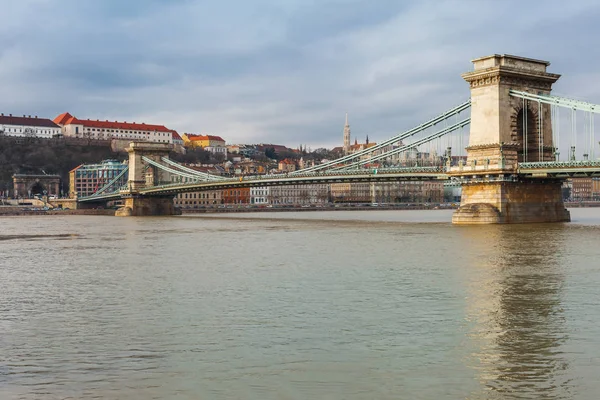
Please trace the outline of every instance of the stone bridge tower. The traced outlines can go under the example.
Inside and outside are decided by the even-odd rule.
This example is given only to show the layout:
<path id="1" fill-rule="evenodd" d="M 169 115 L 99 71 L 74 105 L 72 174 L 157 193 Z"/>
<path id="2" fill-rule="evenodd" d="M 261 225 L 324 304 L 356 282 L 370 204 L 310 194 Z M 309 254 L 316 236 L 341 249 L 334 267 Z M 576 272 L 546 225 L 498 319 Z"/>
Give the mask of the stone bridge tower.
<path id="1" fill-rule="evenodd" d="M 163 143 L 131 142 L 127 150 L 129 154 L 129 166 L 127 188 L 120 192 L 125 201 L 125 205 L 116 211 L 115 216 L 138 216 L 161 215 L 172 215 L 176 214 L 172 195 L 167 197 L 151 196 L 146 196 L 141 193 L 146 187 L 158 184 L 167 180 L 165 172 L 143 160 L 143 156 L 160 164 L 162 156 L 167 158 L 174 145 Z"/>
<path id="2" fill-rule="evenodd" d="M 527 179 L 518 177 L 518 163 L 530 161 L 554 161 L 554 149 L 552 141 L 551 111 L 549 105 L 525 100 L 510 95 L 510 90 L 549 95 L 553 85 L 561 76 L 546 72 L 550 62 L 508 55 L 494 55 L 473 60 L 474 70 L 462 75 L 471 87 L 471 118 L 470 135 L 466 165 L 450 168 L 450 175 L 461 180 L 463 190 L 460 209 L 453 215 L 453 223 L 462 224 L 548 222 L 570 221 L 570 217 L 563 204 L 560 180 Z"/>

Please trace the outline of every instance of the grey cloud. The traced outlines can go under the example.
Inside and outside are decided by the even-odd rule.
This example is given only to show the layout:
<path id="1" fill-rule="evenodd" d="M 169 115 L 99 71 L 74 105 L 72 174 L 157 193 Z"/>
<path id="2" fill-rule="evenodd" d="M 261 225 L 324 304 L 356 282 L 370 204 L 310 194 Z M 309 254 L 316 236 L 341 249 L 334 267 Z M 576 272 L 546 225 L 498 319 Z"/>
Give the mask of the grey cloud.
<path id="1" fill-rule="evenodd" d="M 64 1 L 65 7 L 55 8 L 49 0 L 22 0 L 8 14 L 9 26 L 0 27 L 0 84 L 11 97 L 1 96 L 0 108 L 5 112 L 45 115 L 51 117 L 66 110 L 84 117 L 161 123 L 180 131 L 213 132 L 232 142 L 276 142 L 290 145 L 305 144 L 315 147 L 340 144 L 345 111 L 350 113 L 353 136 L 382 140 L 442 112 L 469 97 L 468 87 L 459 75 L 471 68 L 471 58 L 496 53 L 513 53 L 552 60 L 551 70 L 563 74 L 556 90 L 600 102 L 600 87 L 588 83 L 597 76 L 598 55 L 590 40 L 598 35 L 596 23 L 600 9 L 594 1 L 546 1 L 542 8 L 537 2 L 503 1 L 333 1 L 158 1 L 104 1 L 100 2 Z"/>

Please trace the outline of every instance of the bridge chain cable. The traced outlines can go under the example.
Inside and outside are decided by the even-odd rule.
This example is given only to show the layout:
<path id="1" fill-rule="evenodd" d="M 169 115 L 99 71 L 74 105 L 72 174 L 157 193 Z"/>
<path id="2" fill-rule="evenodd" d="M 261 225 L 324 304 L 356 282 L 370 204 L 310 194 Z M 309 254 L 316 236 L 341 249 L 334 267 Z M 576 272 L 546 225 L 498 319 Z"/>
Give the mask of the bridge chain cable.
<path id="1" fill-rule="evenodd" d="M 522 104 L 522 111 L 523 109 L 522 116 L 523 114 L 522 121 L 523 143 L 523 159 L 526 163 L 528 160 L 528 145 L 527 147 L 528 139 L 528 131 L 527 127 L 528 113 L 529 113 L 528 108 L 528 100 L 524 98 L 523 97 Z"/>
<path id="2" fill-rule="evenodd" d="M 170 165 L 180 169 L 185 172 L 195 175 L 204 177 L 210 180 L 221 180 L 225 179 L 225 178 L 211 174 L 195 170 L 191 168 L 186 167 L 178 163 L 173 161 L 166 157 L 162 157 L 161 160 L 166 163 Z"/>
<path id="3" fill-rule="evenodd" d="M 538 133 L 538 161 L 543 161 L 543 140 L 544 136 L 543 135 L 544 130 L 543 127 L 543 114 L 542 105 L 539 101 L 538 104 L 538 128 L 539 126 Z"/>
<path id="4" fill-rule="evenodd" d="M 425 144 L 434 140 L 440 138 L 469 124 L 470 122 L 470 117 L 463 120 L 425 137 L 414 142 L 392 150 L 388 152 L 373 156 L 369 159 L 359 160 L 349 164 L 332 169 L 335 170 L 348 170 L 354 167 L 358 167 L 368 163 L 408 151 L 417 147 L 420 145 Z"/>
<path id="5" fill-rule="evenodd" d="M 588 157 L 595 158 L 595 114 L 600 114 L 600 105 L 584 101 L 559 96 L 544 94 L 537 94 L 510 89 L 509 95 L 520 98 L 524 101 L 528 100 L 550 105 L 553 136 L 554 153 L 556 161 L 560 161 L 561 113 L 561 108 L 569 110 L 569 115 L 566 121 L 564 121 L 566 129 L 564 133 L 569 136 L 569 146 L 566 159 L 572 161 L 576 159 L 576 152 L 578 145 L 582 145 L 584 158 Z M 584 117 L 580 119 L 579 128 L 583 128 L 583 136 L 577 137 L 578 121 L 577 112 L 584 112 Z M 570 134 L 566 134 L 568 129 Z"/>
<path id="6" fill-rule="evenodd" d="M 469 98 L 469 100 L 420 125 L 384 141 L 367 149 L 362 150 L 319 165 L 291 172 L 290 174 L 296 174 L 306 172 L 317 171 L 322 169 L 326 169 L 353 159 L 375 152 L 395 143 L 412 136 L 445 120 L 468 109 L 471 103 Z"/>
<path id="7" fill-rule="evenodd" d="M 553 105 L 555 111 L 554 114 L 554 119 L 552 123 L 554 138 L 553 142 L 555 149 L 555 160 L 560 162 L 560 108 L 557 104 Z"/>
<path id="8" fill-rule="evenodd" d="M 588 111 L 596 114 L 600 113 L 600 105 L 590 103 L 572 99 L 550 95 L 538 95 L 531 93 L 514 90 L 510 89 L 509 93 L 510 95 L 516 97 L 529 100 L 539 101 L 546 104 L 556 105 L 561 107 L 583 111 Z"/>
<path id="9" fill-rule="evenodd" d="M 105 185 L 91 195 L 85 197 L 92 197 L 99 196 L 104 193 L 107 189 L 113 185 L 128 171 L 129 167 L 128 166 L 121 171 L 121 172 Z M 117 191 L 120 189 L 118 188 L 115 190 Z"/>
<path id="10" fill-rule="evenodd" d="M 166 172 L 168 172 L 173 174 L 179 176 L 191 179 L 194 181 L 201 181 L 200 177 L 180 171 L 174 169 L 161 164 L 155 161 L 144 156 L 142 156 L 142 160 Z"/>
<path id="11" fill-rule="evenodd" d="M 595 150 L 594 152 L 595 144 L 595 116 L 591 112 L 589 113 L 590 119 L 590 158 L 593 159 L 595 158 Z"/>
<path id="12" fill-rule="evenodd" d="M 571 125 L 571 136 L 570 159 L 571 161 L 575 161 L 576 141 L 576 110 L 572 108 L 571 111 L 571 121 L 570 119 Z"/>

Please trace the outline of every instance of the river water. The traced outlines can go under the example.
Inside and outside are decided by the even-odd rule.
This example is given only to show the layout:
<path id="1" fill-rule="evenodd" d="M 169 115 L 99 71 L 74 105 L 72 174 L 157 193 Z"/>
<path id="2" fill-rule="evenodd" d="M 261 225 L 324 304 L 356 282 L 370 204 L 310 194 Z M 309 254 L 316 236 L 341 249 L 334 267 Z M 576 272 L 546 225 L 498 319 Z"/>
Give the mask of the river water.
<path id="1" fill-rule="evenodd" d="M 87 216 L 0 217 L 0 399 L 565 399 L 597 399 L 600 385 L 600 209 L 572 209 L 573 223 L 500 226 L 451 226 L 451 211 L 371 211 L 233 214 L 152 218 L 126 218 Z"/>

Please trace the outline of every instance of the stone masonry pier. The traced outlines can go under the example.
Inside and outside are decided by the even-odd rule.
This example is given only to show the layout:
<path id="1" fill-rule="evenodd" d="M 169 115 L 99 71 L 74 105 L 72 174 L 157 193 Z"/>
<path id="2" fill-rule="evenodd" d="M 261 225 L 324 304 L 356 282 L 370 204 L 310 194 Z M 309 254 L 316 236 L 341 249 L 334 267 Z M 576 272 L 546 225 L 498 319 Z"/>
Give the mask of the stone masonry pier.
<path id="1" fill-rule="evenodd" d="M 473 60 L 474 70 L 462 75 L 471 87 L 471 123 L 466 165 L 450 168 L 449 175 L 462 183 L 462 195 L 460 207 L 453 216 L 453 224 L 464 224 L 555 222 L 570 221 L 570 216 L 563 203 L 561 188 L 562 180 L 525 179 L 518 176 L 517 169 L 519 162 L 536 161 L 554 161 L 552 136 L 551 113 L 549 105 L 532 104 L 510 95 L 510 89 L 540 94 L 550 95 L 553 83 L 561 76 L 545 71 L 550 62 L 508 55 L 494 55 Z"/>

